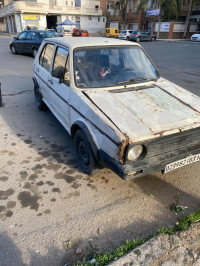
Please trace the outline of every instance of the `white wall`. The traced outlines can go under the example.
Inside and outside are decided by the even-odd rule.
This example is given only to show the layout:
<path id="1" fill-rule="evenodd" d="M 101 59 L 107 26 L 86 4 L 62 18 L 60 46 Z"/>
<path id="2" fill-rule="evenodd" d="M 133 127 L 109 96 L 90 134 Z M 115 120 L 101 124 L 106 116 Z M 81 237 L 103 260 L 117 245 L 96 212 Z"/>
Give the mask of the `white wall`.
<path id="1" fill-rule="evenodd" d="M 21 21 L 21 17 L 20 13 L 16 14 L 15 15 L 15 20 L 17 33 L 19 33 L 23 30 L 22 27 Z"/>
<path id="2" fill-rule="evenodd" d="M 80 19 L 81 29 L 85 29 L 86 30 L 90 33 L 97 33 L 101 34 L 105 32 L 106 19 L 104 16 L 104 20 L 105 20 L 103 23 L 103 17 L 97 17 L 91 16 L 91 20 L 89 20 L 89 16 L 81 16 Z M 98 18 L 100 18 L 100 21 L 98 21 Z"/>

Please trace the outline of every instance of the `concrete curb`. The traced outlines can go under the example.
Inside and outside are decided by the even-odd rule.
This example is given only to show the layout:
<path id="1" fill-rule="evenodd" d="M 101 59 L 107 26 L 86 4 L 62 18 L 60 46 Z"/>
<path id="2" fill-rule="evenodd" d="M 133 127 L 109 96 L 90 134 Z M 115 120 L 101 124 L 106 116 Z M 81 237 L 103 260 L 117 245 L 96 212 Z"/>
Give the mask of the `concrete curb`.
<path id="1" fill-rule="evenodd" d="M 176 265 L 191 265 L 196 266 L 200 265 L 200 229 L 200 223 L 195 223 L 190 226 L 186 231 L 178 232 L 173 235 L 161 234 L 150 240 L 145 243 L 128 254 L 113 262 L 108 266 L 137 266 L 142 265 L 149 266 L 163 265 L 167 266 Z"/>

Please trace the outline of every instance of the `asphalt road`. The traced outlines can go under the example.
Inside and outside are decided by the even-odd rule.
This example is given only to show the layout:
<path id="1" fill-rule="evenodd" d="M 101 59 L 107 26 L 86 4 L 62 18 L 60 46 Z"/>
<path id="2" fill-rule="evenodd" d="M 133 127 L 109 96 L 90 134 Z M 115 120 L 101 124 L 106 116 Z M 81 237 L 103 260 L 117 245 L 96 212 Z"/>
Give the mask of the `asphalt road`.
<path id="1" fill-rule="evenodd" d="M 166 226 L 173 225 L 182 214 L 175 215 L 168 207 L 175 202 L 188 207 L 185 214 L 189 213 L 200 207 L 200 163 L 193 164 L 164 175 L 157 173 L 134 180 L 124 181 L 107 169 L 103 170 L 100 174 L 90 177 L 82 174 L 77 167 L 72 140 L 50 111 L 41 112 L 37 110 L 33 93 L 32 68 L 33 57 L 22 55 L 12 55 L 9 50 L 10 37 L 0 36 L 0 80 L 2 87 L 3 101 L 4 105 L 0 110 L 0 265 L 20 265 L 24 264 L 33 265 L 62 265 L 80 260 L 90 251 L 97 251 L 108 250 L 123 243 L 127 239 L 148 235 L 157 229 Z M 200 73 L 200 44 L 183 42 L 158 42 L 141 43 L 157 65 L 160 72 L 163 76 L 169 79 L 199 95 Z M 75 254 L 77 249 L 81 247 L 81 254 Z"/>

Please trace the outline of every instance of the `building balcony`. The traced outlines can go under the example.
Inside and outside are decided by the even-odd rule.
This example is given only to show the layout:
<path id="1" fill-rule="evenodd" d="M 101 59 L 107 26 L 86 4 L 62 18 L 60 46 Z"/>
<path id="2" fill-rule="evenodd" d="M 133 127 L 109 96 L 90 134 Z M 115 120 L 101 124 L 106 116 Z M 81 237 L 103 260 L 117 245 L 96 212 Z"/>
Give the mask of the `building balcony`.
<path id="1" fill-rule="evenodd" d="M 102 11 L 101 9 L 91 8 L 78 7 L 68 6 L 60 6 L 56 5 L 56 6 L 49 5 L 49 3 L 43 2 L 40 0 L 40 2 L 19 1 L 14 1 L 10 3 L 6 6 L 0 9 L 0 18 L 11 14 L 15 12 L 26 13 L 50 14 L 54 14 L 61 15 L 59 14 L 79 15 L 100 16 L 102 15 Z"/>

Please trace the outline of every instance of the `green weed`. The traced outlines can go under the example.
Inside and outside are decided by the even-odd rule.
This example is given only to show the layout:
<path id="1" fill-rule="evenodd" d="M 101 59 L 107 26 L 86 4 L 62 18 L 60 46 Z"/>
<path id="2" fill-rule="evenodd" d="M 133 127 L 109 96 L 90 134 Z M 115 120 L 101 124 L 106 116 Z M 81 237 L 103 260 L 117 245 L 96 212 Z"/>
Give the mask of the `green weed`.
<path id="1" fill-rule="evenodd" d="M 126 240 L 124 244 L 120 247 L 116 248 L 109 252 L 105 252 L 98 254 L 97 252 L 90 255 L 92 259 L 81 265 L 87 266 L 97 265 L 99 266 L 103 266 L 107 265 L 113 261 L 126 254 L 145 243 L 148 240 L 152 238 L 161 233 L 163 233 L 171 235 L 178 231 L 181 231 L 187 229 L 191 223 L 196 223 L 194 222 L 200 221 L 200 210 L 195 211 L 197 212 L 188 215 L 180 219 L 176 226 L 171 226 L 167 228 L 164 228 L 158 229 L 156 233 L 152 234 L 147 237 L 134 239 L 132 240 Z M 139 250 L 135 250 L 135 254 L 139 256 L 141 255 L 141 251 Z M 74 264 L 76 265 L 80 265 L 81 264 Z"/>

